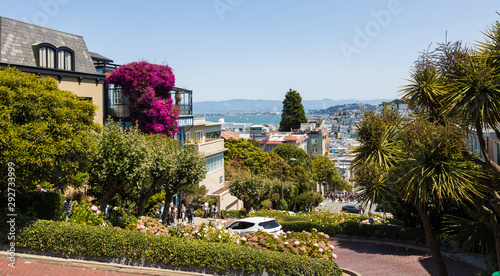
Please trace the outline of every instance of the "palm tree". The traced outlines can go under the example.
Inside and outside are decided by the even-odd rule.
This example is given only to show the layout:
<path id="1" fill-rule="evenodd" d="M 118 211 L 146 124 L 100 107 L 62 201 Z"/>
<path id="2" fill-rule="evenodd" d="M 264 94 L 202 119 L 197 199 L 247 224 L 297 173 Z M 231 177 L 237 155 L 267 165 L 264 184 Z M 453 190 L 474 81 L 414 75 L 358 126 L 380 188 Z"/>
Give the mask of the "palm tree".
<path id="1" fill-rule="evenodd" d="M 388 110 L 383 116 L 379 117 L 372 112 L 367 112 L 363 121 L 356 126 L 358 129 L 358 134 L 357 139 L 360 143 L 360 146 L 355 149 L 356 156 L 353 162 L 353 168 L 356 169 L 365 162 L 369 162 L 374 164 L 382 170 L 388 170 L 397 164 L 397 153 L 399 149 L 398 145 L 397 132 L 401 122 L 401 118 L 396 113 Z"/>
<path id="2" fill-rule="evenodd" d="M 416 62 L 410 73 L 410 79 L 408 80 L 410 84 L 404 86 L 400 91 L 403 96 L 402 98 L 411 106 L 416 106 L 420 108 L 423 113 L 428 113 L 434 118 L 439 121 L 442 119 L 442 99 L 446 92 L 442 77 L 433 59 L 432 54 L 427 51 L 422 54 L 420 58 Z"/>
<path id="3" fill-rule="evenodd" d="M 379 203 L 385 205 L 395 195 L 394 190 L 387 180 L 387 174 L 398 162 L 397 158 L 399 149 L 397 134 L 401 123 L 401 118 L 394 112 L 387 109 L 383 116 L 379 117 L 370 112 L 366 113 L 363 121 L 357 125 L 358 131 L 358 139 L 360 146 L 353 151 L 357 154 L 353 162 L 353 166 L 357 183 L 361 186 L 360 195 L 361 200 L 365 203 L 369 203 L 370 209 L 373 203 Z"/>
<path id="4" fill-rule="evenodd" d="M 474 132 L 477 136 L 481 151 L 483 160 L 476 159 L 475 162 L 490 170 L 494 174 L 494 178 L 500 178 L 500 166 L 494 162 L 493 158 L 488 152 L 484 132 L 491 130 L 495 133 L 496 137 L 500 140 L 500 24 L 497 20 L 494 25 L 485 32 L 487 40 L 479 44 L 479 51 L 474 55 L 470 55 L 466 63 L 462 64 L 464 74 L 457 77 L 451 88 L 454 91 L 448 95 L 445 99 L 446 108 L 449 116 L 460 116 L 467 130 Z M 487 186 L 489 193 L 489 205 L 482 205 L 483 209 L 490 214 L 490 223 L 495 237 L 496 251 L 496 268 L 500 268 L 500 195 L 498 194 L 499 186 L 494 181 L 490 181 Z"/>
<path id="5" fill-rule="evenodd" d="M 412 203 L 417 209 L 421 218 L 426 237 L 426 241 L 438 270 L 439 275 L 447 275 L 446 267 L 433 231 L 431 221 L 427 212 L 427 204 L 432 203 L 441 207 L 444 199 L 452 199 L 458 202 L 465 201 L 472 201 L 473 194 L 478 194 L 475 184 L 475 176 L 469 168 L 469 163 L 464 160 L 460 154 L 460 149 L 464 147 L 463 133 L 453 124 L 448 123 L 442 124 L 433 124 L 426 118 L 418 117 L 404 129 L 402 139 L 403 157 L 399 167 L 395 168 L 395 173 L 401 176 L 397 184 L 404 200 Z"/>

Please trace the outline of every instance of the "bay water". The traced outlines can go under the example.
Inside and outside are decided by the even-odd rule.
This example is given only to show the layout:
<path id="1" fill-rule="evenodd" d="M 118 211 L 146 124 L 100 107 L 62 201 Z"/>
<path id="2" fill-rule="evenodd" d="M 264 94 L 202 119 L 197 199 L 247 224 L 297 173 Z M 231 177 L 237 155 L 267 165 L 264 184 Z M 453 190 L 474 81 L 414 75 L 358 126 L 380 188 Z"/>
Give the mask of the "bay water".
<path id="1" fill-rule="evenodd" d="M 266 125 L 264 124 L 273 125 L 278 125 L 281 120 L 281 114 L 255 115 L 240 115 L 237 114 L 233 115 L 222 115 L 204 116 L 206 121 L 215 122 L 219 122 L 220 119 L 224 119 L 224 122 L 245 123 L 250 123 L 256 125 Z M 328 117 L 328 114 L 305 114 L 308 119 L 314 116 L 317 117 L 321 117 L 325 119 Z M 199 116 L 194 116 L 197 117 Z"/>

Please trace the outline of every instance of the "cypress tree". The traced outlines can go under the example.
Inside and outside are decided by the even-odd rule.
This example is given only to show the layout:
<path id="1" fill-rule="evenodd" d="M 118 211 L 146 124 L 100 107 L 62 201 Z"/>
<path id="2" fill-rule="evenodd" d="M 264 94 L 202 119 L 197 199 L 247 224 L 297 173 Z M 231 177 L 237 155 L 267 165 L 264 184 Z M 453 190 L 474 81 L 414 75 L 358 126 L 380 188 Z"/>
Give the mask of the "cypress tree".
<path id="1" fill-rule="evenodd" d="M 279 131 L 289 131 L 292 129 L 299 129 L 301 123 L 305 123 L 308 121 L 305 115 L 304 108 L 302 104 L 302 99 L 300 95 L 297 91 L 290 89 L 285 96 L 283 103 L 283 107 L 280 124 Z"/>

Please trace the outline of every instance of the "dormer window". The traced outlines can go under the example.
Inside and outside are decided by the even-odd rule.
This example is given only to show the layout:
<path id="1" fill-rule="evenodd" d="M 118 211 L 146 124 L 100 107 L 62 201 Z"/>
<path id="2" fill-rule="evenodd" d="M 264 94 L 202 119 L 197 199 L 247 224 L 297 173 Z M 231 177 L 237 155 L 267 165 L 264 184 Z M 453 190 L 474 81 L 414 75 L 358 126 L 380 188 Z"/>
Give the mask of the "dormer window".
<path id="1" fill-rule="evenodd" d="M 63 70 L 74 71 L 75 64 L 74 59 L 74 51 L 67 47 L 61 47 L 57 48 L 51 44 L 47 43 L 44 43 L 37 45 L 38 61 L 38 66 L 41 67 L 51 68 Z"/>
<path id="2" fill-rule="evenodd" d="M 42 67 L 52 68 L 56 68 L 56 48 L 49 44 L 45 44 L 45 43 L 38 46 L 38 58 L 39 66 Z"/>
<path id="3" fill-rule="evenodd" d="M 59 48 L 58 49 L 58 67 L 56 68 L 63 70 L 68 70 L 73 71 L 74 69 L 74 52 L 70 49 L 65 47 L 61 47 Z"/>

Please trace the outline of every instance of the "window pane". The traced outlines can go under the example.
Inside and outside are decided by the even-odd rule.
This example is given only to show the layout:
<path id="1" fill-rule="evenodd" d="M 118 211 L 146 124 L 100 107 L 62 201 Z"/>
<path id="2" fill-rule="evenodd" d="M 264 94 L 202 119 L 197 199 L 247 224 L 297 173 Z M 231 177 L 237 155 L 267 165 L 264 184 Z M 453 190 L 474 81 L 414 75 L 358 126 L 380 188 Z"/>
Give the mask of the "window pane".
<path id="1" fill-rule="evenodd" d="M 46 57 L 47 53 L 47 48 L 45 47 L 41 47 L 39 50 L 39 65 L 45 67 L 47 66 L 47 61 Z"/>
<path id="2" fill-rule="evenodd" d="M 47 66 L 45 67 L 54 68 L 55 68 L 55 51 L 53 49 L 49 48 L 47 48 Z"/>
<path id="3" fill-rule="evenodd" d="M 65 67 L 66 70 L 73 70 L 72 66 L 71 65 L 72 55 L 73 54 L 68 51 L 64 51 L 64 55 Z"/>

